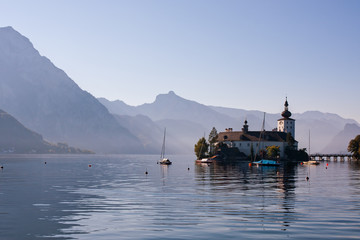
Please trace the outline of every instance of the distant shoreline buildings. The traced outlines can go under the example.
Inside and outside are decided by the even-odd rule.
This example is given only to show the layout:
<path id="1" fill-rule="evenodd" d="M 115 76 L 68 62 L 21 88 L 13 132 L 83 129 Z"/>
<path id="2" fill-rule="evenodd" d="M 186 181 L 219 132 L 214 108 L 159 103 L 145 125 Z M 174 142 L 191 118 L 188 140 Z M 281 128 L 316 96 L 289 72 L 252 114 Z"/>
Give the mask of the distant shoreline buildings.
<path id="1" fill-rule="evenodd" d="M 244 121 L 243 127 L 241 131 L 235 131 L 231 128 L 225 129 L 225 132 L 219 132 L 218 137 L 218 142 L 225 144 L 230 148 L 238 148 L 238 150 L 248 156 L 252 154 L 258 154 L 261 150 L 265 149 L 270 146 L 278 146 L 280 151 L 279 152 L 280 159 L 285 157 L 285 149 L 291 145 L 292 149 L 297 150 L 298 148 L 298 143 L 295 139 L 295 119 L 290 118 L 292 114 L 288 109 L 289 104 L 288 104 L 287 97 L 284 106 L 284 110 L 281 114 L 282 118 L 277 120 L 277 129 L 270 131 L 266 131 L 263 129 L 260 131 L 249 131 L 248 128 L 249 128 L 247 120 Z"/>

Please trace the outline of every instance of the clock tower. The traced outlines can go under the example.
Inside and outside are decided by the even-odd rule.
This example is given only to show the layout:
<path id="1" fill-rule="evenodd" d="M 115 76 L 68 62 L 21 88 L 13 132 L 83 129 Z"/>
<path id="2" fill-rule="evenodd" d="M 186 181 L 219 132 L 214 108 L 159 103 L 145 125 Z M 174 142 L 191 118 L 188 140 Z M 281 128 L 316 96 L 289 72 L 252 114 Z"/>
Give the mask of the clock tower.
<path id="1" fill-rule="evenodd" d="M 282 118 L 278 120 L 277 129 L 278 132 L 282 132 L 291 133 L 292 136 L 295 140 L 295 120 L 291 118 L 291 113 L 288 109 L 288 105 L 287 96 L 286 99 L 284 106 L 285 106 L 284 110 L 281 115 L 282 117 Z"/>

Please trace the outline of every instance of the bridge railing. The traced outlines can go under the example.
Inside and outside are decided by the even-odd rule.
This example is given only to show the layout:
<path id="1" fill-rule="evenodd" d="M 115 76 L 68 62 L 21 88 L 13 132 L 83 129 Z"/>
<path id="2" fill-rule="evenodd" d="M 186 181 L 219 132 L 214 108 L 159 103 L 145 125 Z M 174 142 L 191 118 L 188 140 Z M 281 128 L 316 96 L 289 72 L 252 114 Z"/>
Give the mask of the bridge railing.
<path id="1" fill-rule="evenodd" d="M 349 161 L 353 160 L 351 154 L 311 154 L 310 157 L 310 159 L 314 160 L 323 161 L 321 160 L 328 161 L 345 161 L 345 160 Z"/>

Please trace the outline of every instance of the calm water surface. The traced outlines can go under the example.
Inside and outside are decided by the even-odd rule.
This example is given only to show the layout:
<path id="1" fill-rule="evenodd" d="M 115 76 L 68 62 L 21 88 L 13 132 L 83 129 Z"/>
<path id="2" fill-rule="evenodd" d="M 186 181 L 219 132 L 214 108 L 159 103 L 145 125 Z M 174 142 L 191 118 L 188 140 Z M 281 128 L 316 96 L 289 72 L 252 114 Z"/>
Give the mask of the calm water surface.
<path id="1" fill-rule="evenodd" d="M 174 165 L 168 166 L 157 165 L 158 156 L 133 155 L 89 156 L 33 156 L 0 156 L 0 165 L 5 166 L 0 172 L 0 239 L 8 240 L 17 239 L 95 239 L 99 240 L 126 239 L 360 239 L 360 164 L 355 162 L 328 162 L 324 162 L 317 166 L 290 165 L 278 168 L 270 167 L 249 167 L 247 163 L 231 165 L 195 165 L 193 156 L 171 156 Z M 306 176 L 310 177 L 309 181 L 305 180 Z"/>

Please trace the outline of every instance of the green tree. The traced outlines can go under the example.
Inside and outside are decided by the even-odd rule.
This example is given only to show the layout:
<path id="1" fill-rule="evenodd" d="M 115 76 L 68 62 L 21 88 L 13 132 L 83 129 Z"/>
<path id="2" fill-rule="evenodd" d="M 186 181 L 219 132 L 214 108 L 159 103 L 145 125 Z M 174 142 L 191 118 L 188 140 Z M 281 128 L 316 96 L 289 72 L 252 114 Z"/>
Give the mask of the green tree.
<path id="1" fill-rule="evenodd" d="M 292 149 L 294 147 L 295 141 L 295 140 L 290 132 L 288 134 L 287 132 L 286 138 L 286 142 L 287 142 L 289 147 Z"/>
<path id="2" fill-rule="evenodd" d="M 218 135 L 217 131 L 215 127 L 214 126 L 211 132 L 210 132 L 208 140 L 210 145 L 210 154 L 211 156 L 214 155 L 215 151 L 215 147 L 214 146 L 217 141 L 218 137 Z"/>
<path id="3" fill-rule="evenodd" d="M 352 152 L 352 157 L 358 160 L 360 160 L 360 135 L 357 135 L 355 138 L 350 141 L 347 149 L 351 154 Z"/>
<path id="4" fill-rule="evenodd" d="M 309 158 L 309 156 L 306 151 L 306 148 L 298 149 L 300 150 L 295 150 L 287 146 L 285 149 L 285 153 L 288 159 L 292 160 L 301 161 L 307 161 Z"/>
<path id="5" fill-rule="evenodd" d="M 204 137 L 203 137 L 198 140 L 199 141 L 195 144 L 194 149 L 195 153 L 197 157 L 197 159 L 201 159 L 202 158 L 207 157 L 207 156 L 209 145 Z"/>
<path id="6" fill-rule="evenodd" d="M 280 151 L 280 147 L 278 146 L 269 146 L 267 147 L 266 148 L 268 157 L 273 158 L 277 158 L 279 155 Z"/>

